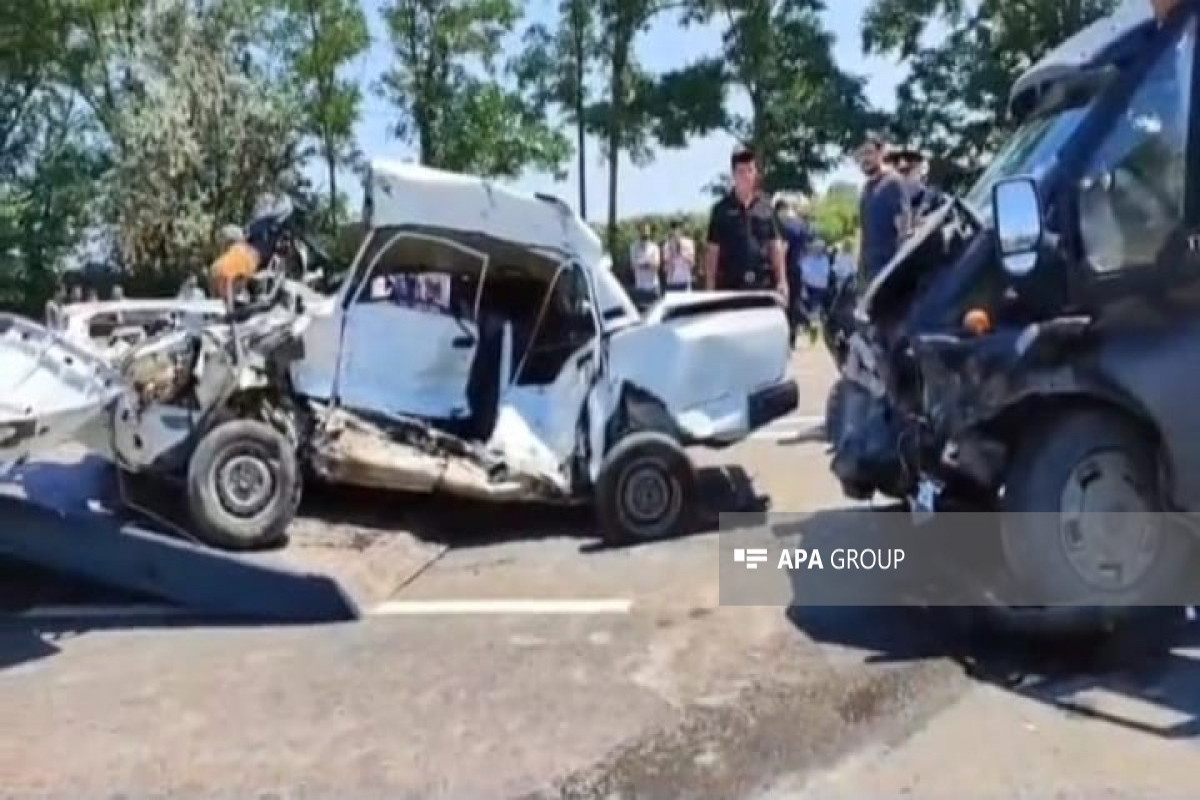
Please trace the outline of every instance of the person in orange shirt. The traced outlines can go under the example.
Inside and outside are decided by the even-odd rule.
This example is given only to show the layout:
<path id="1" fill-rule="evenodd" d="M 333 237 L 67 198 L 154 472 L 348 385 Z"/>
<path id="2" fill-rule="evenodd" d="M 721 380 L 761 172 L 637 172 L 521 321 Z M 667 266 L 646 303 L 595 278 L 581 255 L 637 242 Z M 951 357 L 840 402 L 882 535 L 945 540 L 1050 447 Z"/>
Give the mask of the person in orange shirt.
<path id="1" fill-rule="evenodd" d="M 231 301 L 238 285 L 247 280 L 256 273 L 260 265 L 261 257 L 258 250 L 243 240 L 232 243 L 213 264 L 210 271 L 214 295 Z"/>

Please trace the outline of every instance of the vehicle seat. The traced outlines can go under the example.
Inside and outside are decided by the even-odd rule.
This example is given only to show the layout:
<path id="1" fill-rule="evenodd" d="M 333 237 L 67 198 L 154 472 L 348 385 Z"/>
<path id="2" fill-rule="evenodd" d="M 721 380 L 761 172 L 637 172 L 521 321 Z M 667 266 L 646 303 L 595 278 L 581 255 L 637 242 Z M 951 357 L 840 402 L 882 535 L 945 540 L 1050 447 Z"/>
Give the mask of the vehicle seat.
<path id="1" fill-rule="evenodd" d="M 504 317 L 491 313 L 484 312 L 479 319 L 477 348 L 470 370 L 466 391 L 466 395 L 471 415 L 469 430 L 470 438 L 485 442 L 491 437 L 497 422 L 501 389 L 503 381 L 502 370 L 503 366 L 507 324 Z"/>

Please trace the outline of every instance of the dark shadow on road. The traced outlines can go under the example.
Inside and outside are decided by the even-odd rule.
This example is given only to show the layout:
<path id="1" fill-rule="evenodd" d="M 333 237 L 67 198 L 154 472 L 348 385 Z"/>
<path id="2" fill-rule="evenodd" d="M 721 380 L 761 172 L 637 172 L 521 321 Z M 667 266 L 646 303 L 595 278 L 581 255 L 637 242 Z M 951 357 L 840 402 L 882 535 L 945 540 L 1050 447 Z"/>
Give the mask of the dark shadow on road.
<path id="1" fill-rule="evenodd" d="M 818 600 L 829 587 L 820 587 L 814 570 L 794 579 L 796 601 L 786 612 L 790 622 L 814 641 L 862 650 L 864 663 L 889 663 L 939 659 L 953 659 L 972 678 L 1071 713 L 1169 739 L 1200 738 L 1200 657 L 1184 651 L 1200 648 L 1200 625 L 1190 622 L 1181 608 L 1145 609 L 1136 622 L 1108 636 L 1084 638 L 1033 636 L 1015 626 L 997 627 L 997 613 L 982 606 L 920 605 L 916 597 L 911 605 L 850 605 L 844 598 L 841 605 L 821 605 Z M 871 519 L 879 510 L 849 509 L 815 514 L 793 524 L 807 547 L 862 547 L 879 545 Z M 1185 721 L 1167 724 L 1099 708 L 1092 698 L 1098 691 L 1167 708 Z M 909 550 L 910 559 L 923 550 L 936 550 L 945 562 L 952 562 L 956 545 L 928 532 L 914 531 L 908 539 L 894 543 Z M 860 591 L 868 598 L 894 599 L 895 586 L 882 589 L 878 584 L 838 588 L 841 593 Z M 963 589 L 958 584 L 933 588 L 935 592 Z"/>
<path id="2" fill-rule="evenodd" d="M 40 619 L 16 617 L 0 617 L 0 671 L 31 665 L 60 653 L 65 643 L 75 638 L 106 631 L 123 631 L 176 630 L 195 628 L 252 629 L 269 627 L 275 629 L 301 623 L 229 619 L 207 615 L 180 615 L 163 618 L 138 615 L 136 605 L 108 614 L 90 614 L 73 619 L 66 615 L 51 619 Z"/>

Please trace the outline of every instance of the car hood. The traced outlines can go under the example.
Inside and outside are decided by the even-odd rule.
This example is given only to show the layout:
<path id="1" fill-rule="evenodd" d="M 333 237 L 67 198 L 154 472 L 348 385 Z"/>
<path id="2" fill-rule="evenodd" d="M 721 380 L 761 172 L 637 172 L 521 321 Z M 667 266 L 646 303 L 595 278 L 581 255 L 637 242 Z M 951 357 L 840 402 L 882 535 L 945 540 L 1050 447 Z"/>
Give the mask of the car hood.
<path id="1" fill-rule="evenodd" d="M 768 307 L 781 305 L 781 299 L 777 293 L 769 291 L 699 291 L 695 292 L 667 293 L 660 301 L 647 311 L 643 321 L 650 323 L 663 322 L 703 314 L 727 312 L 753 308 Z"/>

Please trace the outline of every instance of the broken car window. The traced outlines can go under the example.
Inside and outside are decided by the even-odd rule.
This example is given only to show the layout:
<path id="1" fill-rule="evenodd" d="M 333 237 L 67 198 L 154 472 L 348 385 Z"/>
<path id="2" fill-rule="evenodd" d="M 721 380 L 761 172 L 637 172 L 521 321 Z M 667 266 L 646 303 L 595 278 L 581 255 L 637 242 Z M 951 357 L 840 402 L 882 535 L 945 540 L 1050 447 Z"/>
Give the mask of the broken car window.
<path id="1" fill-rule="evenodd" d="M 359 295 L 356 303 L 389 303 L 397 306 L 446 314 L 468 319 L 473 318 L 478 294 L 487 260 L 483 255 L 448 240 L 412 234 L 397 234 L 384 248 L 373 268 L 365 289 Z"/>
<path id="2" fill-rule="evenodd" d="M 1195 36 L 1193 21 L 1176 44 L 1166 49 L 1132 98 L 1128 107 L 1093 157 L 1080 187 L 1080 224 L 1084 248 L 1094 269 L 1101 271 L 1114 271 L 1130 266 L 1154 265 L 1171 235 L 1183 223 L 1190 92 Z"/>
<path id="3" fill-rule="evenodd" d="M 569 359 L 589 343 L 597 333 L 586 280 L 578 266 L 561 269 L 546 301 L 544 310 L 527 355 L 526 362 L 518 378 L 518 383 L 525 385 L 548 385 L 556 380 Z"/>

